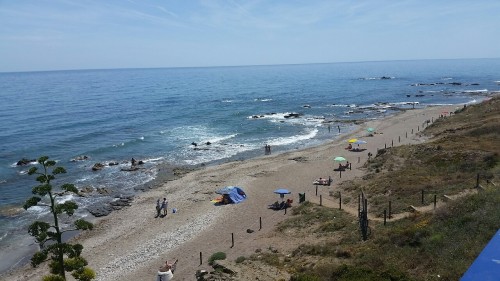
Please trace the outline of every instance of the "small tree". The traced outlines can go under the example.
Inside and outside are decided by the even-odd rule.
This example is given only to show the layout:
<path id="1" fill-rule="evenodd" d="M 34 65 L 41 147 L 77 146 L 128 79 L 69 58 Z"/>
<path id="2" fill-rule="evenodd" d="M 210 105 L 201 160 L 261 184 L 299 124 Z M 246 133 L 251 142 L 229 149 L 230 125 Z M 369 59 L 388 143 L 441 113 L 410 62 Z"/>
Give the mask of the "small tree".
<path id="1" fill-rule="evenodd" d="M 28 230 L 29 234 L 35 238 L 40 245 L 41 250 L 34 254 L 31 260 L 31 265 L 35 267 L 47 260 L 51 260 L 49 265 L 51 274 L 44 277 L 43 281 L 53 281 L 66 280 L 66 271 L 71 272 L 73 276 L 78 280 L 85 281 L 95 279 L 95 274 L 93 270 L 87 267 L 87 261 L 80 255 L 84 247 L 80 244 L 75 244 L 63 243 L 62 238 L 62 233 L 75 230 L 89 230 L 93 228 L 92 224 L 82 219 L 74 220 L 74 228 L 62 230 L 59 225 L 59 216 L 64 213 L 69 216 L 73 215 L 78 206 L 74 201 L 67 201 L 63 203 L 57 203 L 55 199 L 63 193 L 54 193 L 51 181 L 54 180 L 56 175 L 66 173 L 66 170 L 62 167 L 55 167 L 56 162 L 45 156 L 38 158 L 38 163 L 42 165 L 43 171 L 39 172 L 37 167 L 32 167 L 27 174 L 32 175 L 37 175 L 36 179 L 40 184 L 32 189 L 34 196 L 27 200 L 23 206 L 25 210 L 34 206 L 44 206 L 49 208 L 54 220 L 49 223 L 42 221 L 36 221 L 31 224 Z M 62 191 L 77 193 L 76 187 L 72 184 L 64 184 L 60 187 Z M 47 194 L 50 200 L 50 203 L 42 203 L 41 201 Z M 49 245 L 44 244 L 50 241 Z"/>

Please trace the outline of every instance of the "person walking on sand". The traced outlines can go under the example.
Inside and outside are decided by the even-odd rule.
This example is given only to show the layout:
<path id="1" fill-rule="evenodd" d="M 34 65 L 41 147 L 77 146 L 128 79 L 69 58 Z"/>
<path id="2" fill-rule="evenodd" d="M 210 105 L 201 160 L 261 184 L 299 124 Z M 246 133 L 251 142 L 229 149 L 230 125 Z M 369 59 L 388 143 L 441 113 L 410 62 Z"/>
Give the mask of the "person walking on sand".
<path id="1" fill-rule="evenodd" d="M 163 198 L 163 201 L 161 205 L 161 209 L 163 210 L 163 216 L 166 216 L 167 214 L 168 203 L 166 199 L 167 198 Z"/>
<path id="2" fill-rule="evenodd" d="M 156 203 L 156 207 L 157 215 L 154 217 L 156 218 L 160 216 L 161 214 L 161 208 L 160 199 L 158 199 Z"/>

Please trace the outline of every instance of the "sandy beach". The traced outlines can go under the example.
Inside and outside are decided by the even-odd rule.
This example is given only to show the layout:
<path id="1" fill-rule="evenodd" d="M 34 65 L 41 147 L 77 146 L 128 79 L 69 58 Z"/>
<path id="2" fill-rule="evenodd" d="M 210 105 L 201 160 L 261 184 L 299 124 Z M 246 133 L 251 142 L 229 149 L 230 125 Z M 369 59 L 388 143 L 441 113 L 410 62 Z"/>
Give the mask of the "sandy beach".
<path id="1" fill-rule="evenodd" d="M 333 177 L 332 186 L 319 186 L 318 195 L 321 194 L 325 205 L 336 204 L 328 195 L 330 191 L 338 191 L 338 182 L 362 176 L 364 171 L 360 168 L 367 159 L 370 151 L 374 156 L 380 148 L 423 142 L 425 139 L 418 136 L 418 132 L 423 130 L 427 120 L 435 120 L 444 112 L 452 112 L 456 105 L 410 110 L 383 119 L 369 121 L 359 126 L 359 130 L 338 136 L 331 142 L 316 147 L 219 165 L 206 167 L 192 172 L 177 180 L 165 182 L 162 187 L 138 194 L 130 207 L 114 212 L 97 222 L 94 230 L 80 235 L 76 240 L 84 246 L 83 254 L 97 274 L 96 280 L 154 280 L 157 270 L 166 260 L 179 259 L 175 280 L 195 280 L 195 270 L 209 269 L 207 260 L 211 254 L 220 251 L 225 252 L 229 261 L 241 256 L 249 256 L 257 249 L 272 246 L 283 251 L 297 246 L 300 241 L 282 241 L 272 231 L 276 224 L 290 216 L 281 211 L 273 211 L 266 207 L 280 198 L 272 192 L 278 188 L 287 188 L 293 193 L 288 196 L 298 205 L 298 193 L 306 193 L 306 200 L 318 203 L 320 198 L 315 195 L 314 179 Z M 227 185 L 241 186 L 249 198 L 240 204 L 216 206 L 210 201 L 220 196 L 214 191 Z M 27 265 L 1 278 L 1 280 L 39 280 L 40 276 L 49 272 L 43 267 L 34 269 Z M 169 214 L 164 218 L 155 218 L 156 200 L 164 197 L 169 201 Z M 366 140 L 367 144 L 360 145 L 367 150 L 361 152 L 346 151 L 347 141 L 354 137 Z M 342 156 L 352 163 L 352 170 L 344 171 L 339 179 L 339 172 L 333 171 L 339 164 L 332 160 L 337 156 Z M 343 207 L 348 212 L 357 208 L 357 201 Z M 369 127 L 375 128 L 377 133 L 371 137 L 367 137 Z M 287 277 L 286 272 L 274 272 L 275 276 Z M 200 266 L 200 251 L 204 262 Z M 173 208 L 177 209 L 178 213 L 172 214 Z M 259 217 L 263 222 L 260 230 Z M 232 234 L 234 238 L 234 247 L 232 247 Z M 247 229 L 255 230 L 248 234 Z M 242 276 L 240 280 L 247 280 Z"/>

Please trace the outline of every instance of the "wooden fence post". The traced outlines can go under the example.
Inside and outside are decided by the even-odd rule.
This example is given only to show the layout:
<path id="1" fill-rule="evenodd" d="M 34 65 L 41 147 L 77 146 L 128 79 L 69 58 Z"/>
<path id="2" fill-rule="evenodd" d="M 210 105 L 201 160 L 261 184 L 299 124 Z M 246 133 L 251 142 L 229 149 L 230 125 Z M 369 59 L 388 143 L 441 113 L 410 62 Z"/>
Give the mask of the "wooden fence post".
<path id="1" fill-rule="evenodd" d="M 391 214 L 392 210 L 391 201 L 389 201 L 388 214 L 388 218 L 391 219 L 392 213 Z"/>
<path id="2" fill-rule="evenodd" d="M 200 265 L 202 265 L 203 261 L 202 257 L 202 253 L 201 251 L 199 256 L 200 258 Z"/>
<path id="3" fill-rule="evenodd" d="M 259 232 L 262 228 L 262 217 L 259 217 Z"/>
<path id="4" fill-rule="evenodd" d="M 322 206 L 322 195 L 320 195 L 320 206 Z"/>
<path id="5" fill-rule="evenodd" d="M 231 248 L 235 247 L 234 246 L 234 233 L 231 233 L 232 244 Z"/>
<path id="6" fill-rule="evenodd" d="M 339 210 L 343 209 L 342 208 L 342 200 L 341 193 L 339 190 Z"/>
<path id="7" fill-rule="evenodd" d="M 384 227 L 386 224 L 387 215 L 387 211 L 385 208 L 384 210 Z"/>

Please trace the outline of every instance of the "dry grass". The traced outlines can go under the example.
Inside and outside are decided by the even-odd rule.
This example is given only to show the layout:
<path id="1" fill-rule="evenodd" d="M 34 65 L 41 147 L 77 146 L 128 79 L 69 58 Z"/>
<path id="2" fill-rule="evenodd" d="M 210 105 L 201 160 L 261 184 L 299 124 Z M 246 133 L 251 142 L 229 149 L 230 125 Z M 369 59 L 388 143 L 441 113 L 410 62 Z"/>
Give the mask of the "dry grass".
<path id="1" fill-rule="evenodd" d="M 421 204 L 421 190 L 424 190 L 426 204 L 431 202 L 435 194 L 439 196 L 456 194 L 475 187 L 476 175 L 480 173 L 480 184 L 486 188 L 481 192 L 463 197 L 449 203 L 432 213 L 416 214 L 411 217 L 392 222 L 385 226 L 380 223 L 370 222 L 372 233 L 367 241 L 362 241 L 356 218 L 343 212 L 308 203 L 293 209 L 293 217 L 278 225 L 277 231 L 284 232 L 297 231 L 304 235 L 325 235 L 331 239 L 323 239 L 317 243 L 305 243 L 296 248 L 290 257 L 285 259 L 272 256 L 274 261 L 280 260 L 280 266 L 288 269 L 295 276 L 290 280 L 458 280 L 498 228 L 500 193 L 499 186 L 488 185 L 487 181 L 500 182 L 500 99 L 496 98 L 480 105 L 468 107 L 450 117 L 439 119 L 422 133 L 435 137 L 425 144 L 384 149 L 364 166 L 370 173 L 362 179 L 342 183 L 341 188 L 353 197 L 362 189 L 368 197 L 370 212 L 382 212 L 391 199 L 393 212 L 405 212 L 408 206 Z"/>

